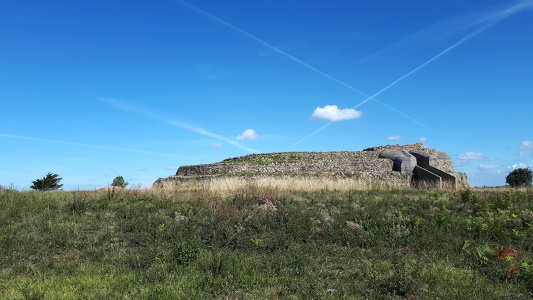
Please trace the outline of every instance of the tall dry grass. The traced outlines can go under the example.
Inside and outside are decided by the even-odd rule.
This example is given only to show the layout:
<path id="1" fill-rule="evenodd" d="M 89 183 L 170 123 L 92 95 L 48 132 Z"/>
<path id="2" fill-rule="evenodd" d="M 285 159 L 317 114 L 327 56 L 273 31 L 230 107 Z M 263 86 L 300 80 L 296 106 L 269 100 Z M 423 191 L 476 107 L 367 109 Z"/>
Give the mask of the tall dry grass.
<path id="1" fill-rule="evenodd" d="M 181 191 L 206 191 L 220 195 L 226 195 L 235 193 L 237 191 L 248 188 L 266 189 L 282 191 L 301 191 L 308 192 L 325 190 L 332 191 L 365 190 L 390 190 L 399 188 L 383 183 L 371 183 L 359 181 L 351 179 L 300 177 L 259 177 L 255 178 L 229 177 L 223 177 L 210 180 L 173 183 L 167 183 L 160 187 L 151 188 L 151 192 L 156 194 Z"/>

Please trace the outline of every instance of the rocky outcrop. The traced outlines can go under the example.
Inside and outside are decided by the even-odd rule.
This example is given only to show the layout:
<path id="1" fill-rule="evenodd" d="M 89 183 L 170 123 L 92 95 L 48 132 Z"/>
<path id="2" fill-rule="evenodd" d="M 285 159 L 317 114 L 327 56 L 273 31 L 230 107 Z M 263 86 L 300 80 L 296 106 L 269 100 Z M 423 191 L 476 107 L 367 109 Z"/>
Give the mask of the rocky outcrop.
<path id="1" fill-rule="evenodd" d="M 391 145 L 368 148 L 362 151 L 308 152 L 293 152 L 254 154 L 227 159 L 218 163 L 183 166 L 179 168 L 175 176 L 158 179 L 153 186 L 159 186 L 169 182 L 176 183 L 192 180 L 208 180 L 228 176 L 237 176 L 251 178 L 268 176 L 283 177 L 316 177 L 353 178 L 360 181 L 372 183 L 384 183 L 401 187 L 407 187 L 415 185 L 421 181 L 432 186 L 442 186 L 443 181 L 456 187 L 467 186 L 466 175 L 455 176 L 449 155 L 424 146 L 420 143 L 407 145 Z"/>

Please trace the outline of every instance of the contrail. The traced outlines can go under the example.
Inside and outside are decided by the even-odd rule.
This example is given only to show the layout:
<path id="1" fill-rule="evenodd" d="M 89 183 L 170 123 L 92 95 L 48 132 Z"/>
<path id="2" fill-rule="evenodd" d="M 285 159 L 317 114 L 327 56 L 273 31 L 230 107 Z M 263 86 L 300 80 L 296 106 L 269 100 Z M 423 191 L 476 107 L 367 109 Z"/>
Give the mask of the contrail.
<path id="1" fill-rule="evenodd" d="M 182 5 L 194 11 L 207 17 L 208 18 L 226 26 L 243 35 L 268 48 L 282 55 L 303 66 L 319 74 L 344 86 L 360 94 L 365 95 L 365 93 L 325 73 L 297 58 L 280 49 L 257 37 L 229 23 L 191 4 L 184 1 L 177 1 Z"/>
<path id="2" fill-rule="evenodd" d="M 412 70 L 394 81 L 352 108 L 355 109 L 372 99 L 377 100 L 374 98 L 401 81 L 437 59 L 460 45 L 476 36 L 488 29 L 509 16 L 526 8 L 533 8 L 533 1 L 522 1 L 511 7 L 493 14 L 485 19 L 487 23 L 464 37 L 439 53 L 427 61 Z M 294 147 L 329 126 L 333 122 L 329 122 L 294 144 L 290 148 Z"/>
<path id="3" fill-rule="evenodd" d="M 375 101 L 376 101 L 381 104 L 396 112 L 413 121 L 429 129 L 431 129 L 432 128 L 423 123 L 418 121 L 417 120 L 402 112 L 387 104 L 375 98 L 372 99 Z"/>
<path id="4" fill-rule="evenodd" d="M 61 141 L 46 139 L 30 137 L 13 135 L 5 134 L 0 134 L 0 136 L 5 137 L 12 138 L 29 140 L 43 142 L 51 143 L 62 144 L 77 146 L 97 148 L 103 149 L 123 151 L 133 152 L 140 153 L 156 155 L 176 157 L 183 158 L 200 160 L 201 158 L 196 157 L 186 156 L 171 154 L 155 152 L 141 150 L 124 148 L 115 147 L 111 147 L 96 145 L 80 143 Z"/>
<path id="5" fill-rule="evenodd" d="M 523 8 L 523 4 L 518 4 L 504 11 L 493 16 L 492 20 L 489 20 L 489 22 L 471 33 L 467 35 L 449 47 L 439 53 L 430 59 L 409 72 L 399 78 L 380 90 L 357 105 L 352 108 L 354 109 L 358 107 L 377 96 L 407 77 L 411 75 L 440 57 L 445 54 L 467 41 L 483 32 L 489 28 L 493 26 L 500 21 Z"/>
<path id="6" fill-rule="evenodd" d="M 140 109 L 124 103 L 114 99 L 106 98 L 101 98 L 101 100 L 107 103 L 107 104 L 125 111 L 133 112 L 134 113 L 143 115 L 151 118 L 156 119 L 167 124 L 175 126 L 195 132 L 202 135 L 212 137 L 225 142 L 248 152 L 253 153 L 260 153 L 262 152 L 242 145 L 236 142 L 229 138 L 223 136 L 195 126 L 174 120 L 162 117 L 152 112 Z"/>
<path id="7" fill-rule="evenodd" d="M 165 123 L 187 129 L 206 136 L 212 137 L 230 144 L 235 146 L 243 150 L 253 153 L 261 153 L 261 151 L 246 147 L 230 139 L 215 133 L 210 132 L 202 128 L 197 127 L 168 119 L 160 119 Z"/>
<path id="8" fill-rule="evenodd" d="M 241 34 L 266 47 L 278 53 L 303 66 L 329 79 L 338 83 L 343 86 L 348 88 L 366 97 L 371 97 L 365 93 L 342 81 L 328 74 L 323 72 L 303 61 L 274 46 L 263 40 L 233 25 L 191 4 L 184 1 L 177 1 L 182 5 L 194 11 L 207 17 L 208 18 L 226 26 Z M 418 121 L 404 113 L 388 105 L 385 105 L 389 108 L 414 121 L 426 127 L 427 126 Z M 383 104 L 385 103 L 379 102 Z"/>

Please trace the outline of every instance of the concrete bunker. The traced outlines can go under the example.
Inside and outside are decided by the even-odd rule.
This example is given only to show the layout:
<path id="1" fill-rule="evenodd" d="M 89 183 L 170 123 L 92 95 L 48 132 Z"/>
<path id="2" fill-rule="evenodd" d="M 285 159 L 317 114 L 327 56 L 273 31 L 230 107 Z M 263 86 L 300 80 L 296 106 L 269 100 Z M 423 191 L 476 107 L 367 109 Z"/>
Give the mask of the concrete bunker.
<path id="1" fill-rule="evenodd" d="M 381 153 L 379 157 L 393 160 L 393 171 L 413 174 L 411 185 L 415 187 L 441 188 L 445 187 L 454 189 L 458 188 L 458 183 L 456 177 L 449 172 L 443 170 L 438 167 L 438 160 L 449 161 L 448 165 L 453 167 L 450 156 L 443 152 L 437 152 L 437 157 L 424 150 L 416 149 L 410 150 L 386 149 Z"/>

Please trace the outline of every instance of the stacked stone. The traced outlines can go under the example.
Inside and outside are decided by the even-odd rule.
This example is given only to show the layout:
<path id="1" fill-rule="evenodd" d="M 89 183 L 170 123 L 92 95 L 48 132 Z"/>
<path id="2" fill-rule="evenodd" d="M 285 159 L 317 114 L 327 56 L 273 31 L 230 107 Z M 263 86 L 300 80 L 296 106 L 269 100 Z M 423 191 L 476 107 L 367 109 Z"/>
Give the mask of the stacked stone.
<path id="1" fill-rule="evenodd" d="M 154 186 L 170 181 L 179 182 L 190 180 L 203 180 L 228 176 L 236 176 L 248 178 L 254 178 L 259 176 L 294 177 L 318 176 L 335 178 L 344 177 L 349 177 L 365 182 L 383 182 L 402 187 L 408 187 L 413 177 L 413 170 L 417 164 L 417 158 L 427 160 L 429 165 L 447 172 L 453 172 L 453 165 L 449 155 L 443 152 L 438 152 L 434 149 L 424 147 L 421 143 L 406 145 L 392 145 L 372 147 L 361 151 L 307 152 L 287 152 L 263 154 L 254 154 L 227 159 L 218 163 L 187 166 L 180 167 L 175 176 L 159 179 Z M 458 178 L 468 185 L 465 176 L 459 175 Z"/>

